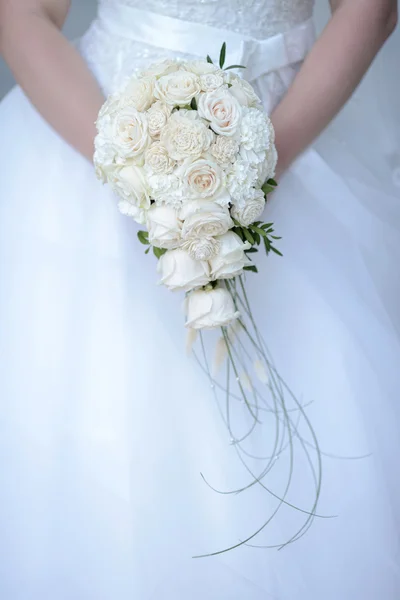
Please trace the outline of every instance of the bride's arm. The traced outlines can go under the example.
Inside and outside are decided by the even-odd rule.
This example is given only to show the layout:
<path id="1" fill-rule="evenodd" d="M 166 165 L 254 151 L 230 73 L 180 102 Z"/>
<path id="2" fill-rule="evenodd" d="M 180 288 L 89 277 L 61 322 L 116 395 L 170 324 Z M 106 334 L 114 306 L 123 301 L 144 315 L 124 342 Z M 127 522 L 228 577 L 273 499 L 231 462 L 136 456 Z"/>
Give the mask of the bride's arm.
<path id="1" fill-rule="evenodd" d="M 364 75 L 378 51 L 395 28 L 397 21 L 397 0 L 331 0 L 333 12 L 332 18 L 307 58 L 289 91 L 271 116 L 276 130 L 277 144 L 279 156 L 278 175 L 284 171 L 290 164 L 322 131 L 347 101 Z"/>
<path id="2" fill-rule="evenodd" d="M 85 156 L 91 160 L 93 155 L 93 142 L 95 134 L 94 123 L 103 101 L 102 93 L 81 56 L 63 36 L 60 30 L 68 13 L 70 0 L 0 0 L 0 51 L 15 77 L 31 101 L 46 120 L 72 145 Z"/>

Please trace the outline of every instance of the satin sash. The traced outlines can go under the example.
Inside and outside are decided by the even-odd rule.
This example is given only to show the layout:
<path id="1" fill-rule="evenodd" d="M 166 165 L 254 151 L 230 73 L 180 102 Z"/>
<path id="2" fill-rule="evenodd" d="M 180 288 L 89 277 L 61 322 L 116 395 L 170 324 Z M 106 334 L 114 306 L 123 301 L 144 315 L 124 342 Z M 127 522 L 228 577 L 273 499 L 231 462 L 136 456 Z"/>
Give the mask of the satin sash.
<path id="1" fill-rule="evenodd" d="M 254 81 L 262 75 L 274 71 L 303 60 L 315 41 L 315 32 L 314 23 L 311 19 L 285 33 L 281 33 L 262 40 L 244 36 L 235 32 L 203 24 L 178 19 L 124 5 L 106 4 L 99 7 L 98 22 L 103 29 L 115 35 L 172 51 L 204 58 L 209 55 L 217 61 L 223 42 L 227 43 L 226 65 L 237 64 L 247 66 L 243 76 L 249 81 Z"/>

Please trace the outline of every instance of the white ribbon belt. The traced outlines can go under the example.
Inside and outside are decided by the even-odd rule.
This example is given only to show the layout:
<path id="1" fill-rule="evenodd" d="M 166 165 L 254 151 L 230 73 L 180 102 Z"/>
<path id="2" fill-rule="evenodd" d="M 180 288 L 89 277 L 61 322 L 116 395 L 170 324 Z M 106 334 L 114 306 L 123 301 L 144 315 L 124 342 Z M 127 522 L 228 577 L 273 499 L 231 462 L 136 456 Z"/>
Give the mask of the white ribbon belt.
<path id="1" fill-rule="evenodd" d="M 315 41 L 315 30 L 313 20 L 309 20 L 287 32 L 262 40 L 244 36 L 238 33 L 198 23 L 177 19 L 124 5 L 111 5 L 100 5 L 97 21 L 102 28 L 113 34 L 139 42 L 162 48 L 169 51 L 192 55 L 205 58 L 208 54 L 217 61 L 223 42 L 227 43 L 226 65 L 237 64 L 248 67 L 242 75 L 251 82 L 264 74 L 303 60 Z"/>

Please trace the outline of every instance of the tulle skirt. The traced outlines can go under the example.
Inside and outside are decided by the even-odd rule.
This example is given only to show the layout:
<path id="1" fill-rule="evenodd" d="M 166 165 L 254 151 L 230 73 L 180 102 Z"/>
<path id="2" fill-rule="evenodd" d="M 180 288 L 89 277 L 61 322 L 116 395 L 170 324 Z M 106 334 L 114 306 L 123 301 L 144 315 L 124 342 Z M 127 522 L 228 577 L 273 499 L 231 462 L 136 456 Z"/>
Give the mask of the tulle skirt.
<path id="1" fill-rule="evenodd" d="M 146 256 L 136 238 L 136 225 L 118 212 L 114 196 L 96 180 L 91 166 L 49 128 L 17 88 L 0 104 L 0 161 L 2 172 L 0 214 L 0 399 L 1 506 L 0 511 L 0 592 L 5 600 L 37 598 L 112 600 L 188 598 L 195 600 L 247 599 L 368 600 L 398 598 L 400 587 L 398 532 L 400 524 L 400 484 L 397 465 L 400 452 L 399 377 L 400 353 L 399 266 L 400 254 L 400 204 L 395 185 L 382 187 L 351 151 L 328 131 L 288 172 L 266 206 L 265 219 L 274 222 L 283 256 L 258 257 L 259 275 L 249 274 L 246 282 L 254 314 L 281 374 L 305 405 L 319 441 L 323 460 L 322 490 L 317 513 L 333 518 L 317 518 L 305 537 L 279 551 L 245 547 L 210 558 L 191 558 L 233 545 L 257 529 L 273 510 L 274 499 L 257 485 L 244 493 L 227 495 L 216 492 L 244 486 L 249 477 L 237 457 L 208 381 L 194 359 L 186 355 L 181 296 L 156 286 L 156 259 Z M 279 514 L 253 543 L 276 546 L 288 539 L 297 516 L 288 510 Z M 303 507 L 309 499 L 301 458 L 297 458 L 297 473 L 289 501 Z M 281 489 L 279 459 L 268 482 L 273 490 Z M 274 433 L 267 418 L 260 430 L 259 444 Z"/>

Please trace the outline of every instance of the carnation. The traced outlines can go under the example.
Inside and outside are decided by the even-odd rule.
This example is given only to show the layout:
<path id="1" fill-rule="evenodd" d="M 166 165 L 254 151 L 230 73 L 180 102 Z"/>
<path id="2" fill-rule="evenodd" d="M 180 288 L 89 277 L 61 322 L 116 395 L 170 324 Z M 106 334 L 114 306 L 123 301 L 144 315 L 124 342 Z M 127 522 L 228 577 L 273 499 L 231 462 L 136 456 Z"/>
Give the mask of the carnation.
<path id="1" fill-rule="evenodd" d="M 243 108 L 242 118 L 240 128 L 240 141 L 242 148 L 256 153 L 268 150 L 274 142 L 274 130 L 271 122 L 265 113 L 255 108 Z"/>
<path id="2" fill-rule="evenodd" d="M 253 190 L 257 185 L 259 174 L 258 168 L 239 158 L 232 165 L 227 173 L 226 182 L 227 188 L 232 200 L 233 204 L 239 207 L 243 206 L 253 194 Z"/>

